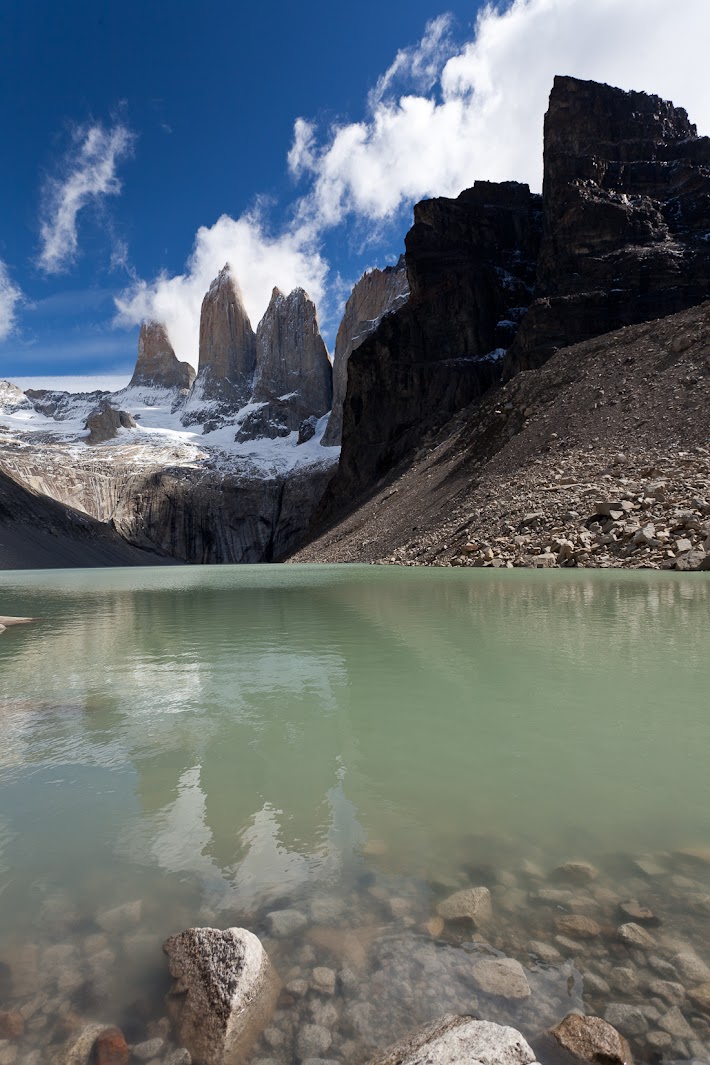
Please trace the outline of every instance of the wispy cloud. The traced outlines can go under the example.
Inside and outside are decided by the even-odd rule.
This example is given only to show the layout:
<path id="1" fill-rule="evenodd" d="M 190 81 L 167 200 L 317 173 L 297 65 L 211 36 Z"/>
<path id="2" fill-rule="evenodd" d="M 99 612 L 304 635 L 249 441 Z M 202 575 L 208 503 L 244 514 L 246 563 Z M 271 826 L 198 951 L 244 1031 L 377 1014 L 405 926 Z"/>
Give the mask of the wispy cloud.
<path id="1" fill-rule="evenodd" d="M 42 245 L 38 260 L 39 267 L 49 275 L 64 272 L 76 259 L 78 248 L 78 214 L 90 204 L 97 204 L 103 197 L 120 193 L 122 185 L 117 175 L 117 164 L 132 153 L 135 135 L 121 122 L 107 128 L 99 122 L 75 127 L 72 134 L 72 145 L 61 163 L 59 175 L 48 178 L 43 189 L 40 232 Z"/>
<path id="2" fill-rule="evenodd" d="M 23 297 L 20 288 L 12 281 L 6 264 L 0 259 L 0 341 L 6 339 L 14 329 L 16 322 L 16 310 Z"/>

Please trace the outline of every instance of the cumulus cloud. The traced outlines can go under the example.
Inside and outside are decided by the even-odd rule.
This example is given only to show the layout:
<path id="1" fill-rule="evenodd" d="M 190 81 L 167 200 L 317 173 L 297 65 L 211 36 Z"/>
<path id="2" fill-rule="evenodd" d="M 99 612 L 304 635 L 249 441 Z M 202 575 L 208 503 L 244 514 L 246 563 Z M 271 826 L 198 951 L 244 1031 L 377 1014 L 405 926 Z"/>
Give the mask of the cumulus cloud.
<path id="1" fill-rule="evenodd" d="M 0 259 L 0 341 L 6 339 L 12 332 L 16 322 L 16 309 L 22 298 L 21 289 L 12 281 L 6 264 Z"/>
<path id="2" fill-rule="evenodd" d="M 308 129 L 307 149 L 297 152 L 300 173 L 310 173 L 313 187 L 308 197 L 310 212 L 325 225 L 337 225 L 349 214 L 377 222 L 394 216 L 404 205 L 429 195 L 455 195 L 478 178 L 493 180 L 519 179 L 539 190 L 542 176 L 542 123 L 554 75 L 567 74 L 659 94 L 687 107 L 693 120 L 710 133 L 710 103 L 705 74 L 706 42 L 710 36 L 710 5 L 704 0 L 608 0 L 517 0 L 504 8 L 491 4 L 480 12 L 471 41 L 454 49 L 447 24 L 431 23 L 419 49 L 401 52 L 370 98 L 370 110 L 364 121 L 334 126 L 319 146 L 313 126 Z M 415 81 L 438 72 L 430 91 L 394 96 L 391 90 L 407 68 L 408 56 Z M 303 128 L 296 127 L 295 150 L 299 135 L 303 144 Z"/>
<path id="3" fill-rule="evenodd" d="M 317 303 L 323 298 L 327 265 L 314 243 L 312 231 L 295 226 L 275 236 L 268 234 L 259 208 L 235 220 L 225 214 L 212 227 L 201 227 L 196 236 L 193 250 L 184 273 L 171 277 L 164 274 L 151 282 L 137 280 L 117 301 L 119 324 L 133 325 L 145 318 L 154 318 L 165 323 L 178 358 L 197 364 L 200 307 L 208 287 L 225 263 L 230 262 L 239 281 L 247 311 L 255 328 L 267 305 L 273 288 L 277 286 L 287 292 L 298 286 L 303 287 Z"/>
<path id="4" fill-rule="evenodd" d="M 184 274 L 136 284 L 119 302 L 119 322 L 134 323 L 145 315 L 165 321 L 179 357 L 196 361 L 200 303 L 206 289 L 225 261 L 231 262 L 240 281 L 253 323 L 264 313 L 273 284 L 287 290 L 301 284 L 317 302 L 326 294 L 334 306 L 338 279 L 325 288 L 328 266 L 320 249 L 327 229 L 352 221 L 376 243 L 390 221 L 406 229 L 405 214 L 417 200 L 430 195 L 455 195 L 478 179 L 527 181 L 536 191 L 541 186 L 543 119 L 554 75 L 567 74 L 659 94 L 686 108 L 702 132 L 710 133 L 710 101 L 706 81 L 706 43 L 710 36 L 710 5 L 707 0 L 517 0 L 486 5 L 479 14 L 469 41 L 454 43 L 452 19 L 444 14 L 429 23 L 419 44 L 401 50 L 370 92 L 361 121 L 337 123 L 319 135 L 317 123 L 305 117 L 297 118 L 288 159 L 290 174 L 306 183 L 302 196 L 293 204 L 292 221 L 281 233 L 270 234 L 258 210 L 235 220 L 224 216 L 212 227 L 200 229 Z"/>
<path id="5" fill-rule="evenodd" d="M 40 230 L 42 245 L 37 264 L 48 274 L 62 273 L 75 260 L 78 248 L 77 224 L 79 212 L 89 204 L 96 203 L 108 195 L 117 195 L 121 190 L 121 183 L 116 173 L 118 163 L 132 152 L 135 135 L 121 122 L 107 129 L 100 123 L 75 127 L 72 136 L 72 145 L 63 162 L 60 176 L 48 179 L 44 186 Z"/>

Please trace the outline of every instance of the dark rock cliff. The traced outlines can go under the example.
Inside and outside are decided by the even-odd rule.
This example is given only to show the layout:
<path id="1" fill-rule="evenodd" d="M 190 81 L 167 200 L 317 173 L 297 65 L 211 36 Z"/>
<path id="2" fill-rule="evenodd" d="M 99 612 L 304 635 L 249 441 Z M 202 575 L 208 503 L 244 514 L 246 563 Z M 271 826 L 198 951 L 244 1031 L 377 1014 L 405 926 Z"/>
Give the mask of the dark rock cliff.
<path id="1" fill-rule="evenodd" d="M 483 393 L 500 375 L 500 359 L 531 297 L 541 230 L 541 199 L 522 184 L 478 182 L 456 199 L 439 198 L 422 202 L 415 207 L 415 224 L 406 237 L 406 260 L 410 291 L 409 301 L 398 311 L 385 317 L 376 331 L 350 355 L 347 392 L 343 414 L 343 442 L 340 467 L 331 504 L 362 490 L 418 441 L 424 424 L 453 412 Z"/>
<path id="2" fill-rule="evenodd" d="M 129 387 L 142 387 L 168 389 L 183 391 L 190 388 L 195 378 L 195 371 L 189 363 L 178 361 L 164 325 L 155 321 L 147 320 L 142 323 L 139 337 L 137 361 Z"/>
<path id="3" fill-rule="evenodd" d="M 551 94 L 544 132 L 543 236 L 536 278 L 536 299 L 522 325 L 506 361 L 505 376 L 542 364 L 555 350 L 629 324 L 665 316 L 702 302 L 710 296 L 710 138 L 699 137 L 685 110 L 654 96 L 567 77 L 556 77 Z"/>

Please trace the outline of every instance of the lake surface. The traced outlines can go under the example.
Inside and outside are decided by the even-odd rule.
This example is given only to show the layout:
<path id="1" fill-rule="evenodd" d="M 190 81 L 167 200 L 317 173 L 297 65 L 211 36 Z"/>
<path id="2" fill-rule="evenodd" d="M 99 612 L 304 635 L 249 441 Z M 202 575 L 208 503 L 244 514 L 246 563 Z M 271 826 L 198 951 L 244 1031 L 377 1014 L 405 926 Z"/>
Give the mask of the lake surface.
<path id="1" fill-rule="evenodd" d="M 0 613 L 42 618 L 0 635 L 0 979 L 9 1008 L 25 1007 L 27 1024 L 18 1062 L 38 1047 L 43 1061 L 67 1034 L 67 1015 L 119 1022 L 133 1041 L 161 1033 L 166 976 L 161 944 L 166 935 L 193 925 L 244 925 L 260 935 L 286 984 L 323 965 L 343 974 L 334 993 L 284 994 L 272 1026 L 252 1057 L 284 1064 L 305 1056 L 360 1062 L 414 1026 L 453 1008 L 515 1023 L 530 1037 L 574 1007 L 603 1014 L 610 1002 L 646 1008 L 632 1035 L 637 1056 L 658 1061 L 710 1055 L 710 1013 L 689 996 L 679 1000 L 684 1028 L 665 1019 L 673 1004 L 649 985 L 666 978 L 688 993 L 704 981 L 701 967 L 686 977 L 677 953 L 693 952 L 710 964 L 710 576 L 649 573 L 486 571 L 322 566 L 256 566 L 3 574 L 0 578 Z M 468 885 L 490 888 L 494 924 L 479 929 L 433 920 L 440 899 Z M 521 1000 L 488 995 L 471 973 L 480 959 L 505 956 L 521 961 L 533 994 Z M 619 903 L 631 897 L 651 908 L 661 924 L 648 930 L 656 945 L 630 948 L 618 939 Z M 331 1043 L 310 1054 L 297 1042 L 305 1024 L 330 1032 Z M 589 916 L 601 929 L 586 940 L 557 923 L 569 914 Z M 279 938 L 269 913 L 297 909 L 306 923 Z M 574 858 L 597 867 L 570 880 L 553 869 Z"/>

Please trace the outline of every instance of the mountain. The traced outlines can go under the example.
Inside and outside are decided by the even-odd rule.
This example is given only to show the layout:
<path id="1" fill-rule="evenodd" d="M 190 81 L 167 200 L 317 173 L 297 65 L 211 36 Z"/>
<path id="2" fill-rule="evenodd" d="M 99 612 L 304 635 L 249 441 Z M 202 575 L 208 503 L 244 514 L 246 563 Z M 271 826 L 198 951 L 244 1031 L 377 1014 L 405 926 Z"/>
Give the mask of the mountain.
<path id="1" fill-rule="evenodd" d="M 182 391 L 190 388 L 195 378 L 195 371 L 189 363 L 178 360 L 163 324 L 155 321 L 144 321 L 140 330 L 137 361 L 129 387 L 134 388 L 153 388 Z"/>
<path id="2" fill-rule="evenodd" d="M 397 310 L 405 303 L 409 295 L 409 286 L 405 257 L 401 256 L 396 266 L 391 266 L 381 270 L 376 268 L 366 272 L 356 284 L 346 304 L 343 317 L 337 333 L 333 363 L 333 395 L 332 410 L 322 442 L 324 446 L 335 446 L 341 443 L 343 408 L 347 387 L 347 369 L 350 356 L 379 325 L 384 316 Z"/>

